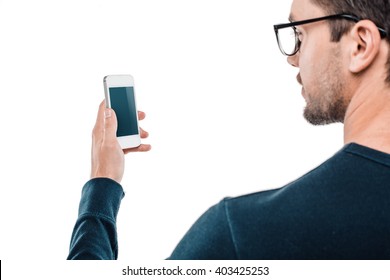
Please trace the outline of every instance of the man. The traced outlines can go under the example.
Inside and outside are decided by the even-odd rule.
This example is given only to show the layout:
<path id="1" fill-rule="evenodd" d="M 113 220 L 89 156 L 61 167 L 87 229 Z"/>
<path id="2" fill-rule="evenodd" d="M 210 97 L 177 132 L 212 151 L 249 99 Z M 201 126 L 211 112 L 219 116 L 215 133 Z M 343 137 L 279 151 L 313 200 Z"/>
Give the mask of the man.
<path id="1" fill-rule="evenodd" d="M 331 158 L 315 169 L 293 182 L 279 189 L 255 193 L 240 197 L 225 199 L 210 209 L 197 221 L 180 242 L 169 259 L 390 259 L 390 62 L 389 57 L 390 1 L 374 0 L 293 0 L 289 23 L 275 26 L 279 47 L 292 66 L 299 68 L 298 82 L 302 85 L 302 94 L 307 104 L 303 115 L 313 125 L 344 122 L 344 147 Z M 123 173 L 123 157 L 115 139 L 115 115 L 105 118 L 105 130 L 95 129 L 92 162 L 92 179 L 84 188 L 80 208 L 80 215 L 72 237 L 69 259 L 91 258 L 104 259 L 116 258 L 117 246 L 116 242 L 115 219 L 123 193 L 119 183 Z M 97 126 L 103 127 L 103 117 L 98 117 Z M 139 150 L 148 150 L 150 146 L 142 146 Z M 104 112 L 102 106 L 98 114 Z M 90 213 L 101 213 L 94 216 Z"/>

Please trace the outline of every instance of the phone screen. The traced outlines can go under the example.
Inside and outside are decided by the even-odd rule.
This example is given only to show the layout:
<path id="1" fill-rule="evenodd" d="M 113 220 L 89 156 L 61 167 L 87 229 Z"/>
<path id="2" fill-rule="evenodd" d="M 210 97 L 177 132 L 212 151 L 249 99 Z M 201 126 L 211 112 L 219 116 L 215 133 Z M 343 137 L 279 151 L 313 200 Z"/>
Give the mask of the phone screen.
<path id="1" fill-rule="evenodd" d="M 134 88 L 132 87 L 113 87 L 109 89 L 109 93 L 110 97 L 111 107 L 116 113 L 118 123 L 117 136 L 118 137 L 138 134 L 137 117 L 136 107 L 135 105 Z"/>

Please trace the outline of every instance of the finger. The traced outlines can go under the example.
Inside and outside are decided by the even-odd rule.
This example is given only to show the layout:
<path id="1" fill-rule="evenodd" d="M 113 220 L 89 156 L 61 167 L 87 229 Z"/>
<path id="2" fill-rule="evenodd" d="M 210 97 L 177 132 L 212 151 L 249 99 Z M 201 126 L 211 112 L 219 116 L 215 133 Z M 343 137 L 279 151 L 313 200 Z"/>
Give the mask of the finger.
<path id="1" fill-rule="evenodd" d="M 145 119 L 146 115 L 143 111 L 138 111 L 138 119 L 141 120 Z"/>
<path id="2" fill-rule="evenodd" d="M 125 149 L 123 150 L 124 154 L 127 154 L 131 152 L 146 152 L 151 150 L 151 145 L 147 144 L 141 144 L 141 145 L 135 148 Z"/>
<path id="3" fill-rule="evenodd" d="M 140 127 L 139 130 L 140 128 L 140 137 L 142 138 L 146 138 L 150 135 L 149 134 L 148 132 L 144 130 Z"/>
<path id="4" fill-rule="evenodd" d="M 105 140 L 109 140 L 118 141 L 116 140 L 117 124 L 117 120 L 116 116 L 115 111 L 110 108 L 105 108 L 104 113 L 104 138 Z"/>
<path id="5" fill-rule="evenodd" d="M 93 136 L 98 136 L 103 134 L 104 128 L 104 114 L 105 106 L 105 102 L 104 100 L 100 103 L 99 107 L 96 122 L 93 131 Z"/>

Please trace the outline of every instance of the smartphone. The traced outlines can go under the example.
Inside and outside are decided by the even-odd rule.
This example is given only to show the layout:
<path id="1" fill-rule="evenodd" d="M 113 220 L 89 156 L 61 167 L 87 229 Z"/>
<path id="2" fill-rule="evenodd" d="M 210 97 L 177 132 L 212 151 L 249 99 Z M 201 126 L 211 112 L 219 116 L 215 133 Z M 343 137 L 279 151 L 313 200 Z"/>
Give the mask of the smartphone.
<path id="1" fill-rule="evenodd" d="M 132 75 L 110 75 L 103 78 L 103 80 L 105 93 L 106 107 L 114 110 L 117 117 L 118 127 L 116 135 L 119 143 L 122 149 L 125 149 L 137 147 L 141 144 L 141 141 L 138 123 L 138 115 L 134 87 L 134 81 Z"/>

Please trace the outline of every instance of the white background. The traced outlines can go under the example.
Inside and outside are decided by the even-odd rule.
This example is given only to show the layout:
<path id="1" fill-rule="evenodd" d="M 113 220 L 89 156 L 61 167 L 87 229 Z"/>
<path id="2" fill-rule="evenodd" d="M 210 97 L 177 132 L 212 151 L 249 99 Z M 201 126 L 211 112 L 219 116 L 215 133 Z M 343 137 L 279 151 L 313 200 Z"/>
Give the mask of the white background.
<path id="1" fill-rule="evenodd" d="M 147 119 L 140 125 L 151 134 L 147 142 L 154 147 L 149 153 L 126 155 L 126 170 L 122 184 L 126 191 L 118 218 L 119 260 L 160 260 L 168 257 L 183 235 L 201 214 L 223 198 L 282 186 L 297 178 L 331 156 L 343 145 L 342 126 L 313 127 L 302 118 L 304 103 L 296 77 L 298 70 L 289 65 L 278 49 L 272 24 L 288 21 L 290 0 L 267 1 L 251 0 L 68 0 L 64 1 L 42 0 L 2 0 L 0 4 L 0 85 L 1 103 L 0 118 L 1 202 L 0 259 L 15 260 L 22 258 L 53 261 L 66 259 L 73 226 L 76 220 L 82 186 L 89 179 L 91 131 L 94 124 L 98 106 L 104 97 L 102 79 L 107 74 L 130 74 L 134 76 L 139 108 L 147 113 Z"/>

